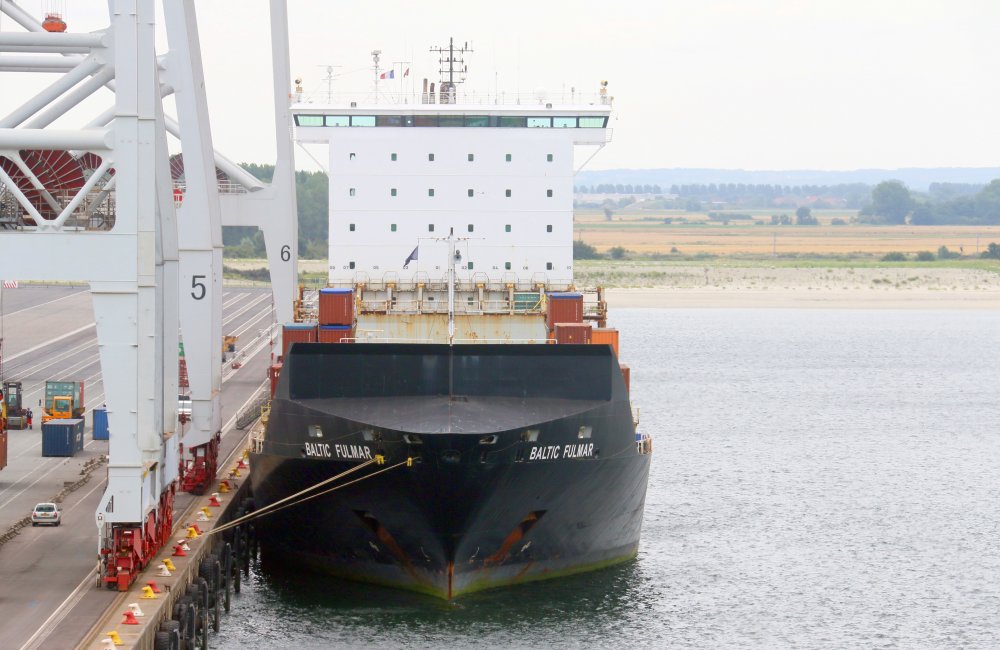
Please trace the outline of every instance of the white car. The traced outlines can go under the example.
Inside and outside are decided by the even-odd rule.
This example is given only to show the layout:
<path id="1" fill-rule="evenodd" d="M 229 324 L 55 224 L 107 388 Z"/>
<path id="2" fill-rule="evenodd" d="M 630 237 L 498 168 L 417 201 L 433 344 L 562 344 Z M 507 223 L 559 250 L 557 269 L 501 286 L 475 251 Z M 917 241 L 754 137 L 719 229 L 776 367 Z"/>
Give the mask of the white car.
<path id="1" fill-rule="evenodd" d="M 61 512 L 57 503 L 38 503 L 32 512 L 31 519 L 32 526 L 36 526 L 43 524 L 59 526 L 61 522 Z"/>

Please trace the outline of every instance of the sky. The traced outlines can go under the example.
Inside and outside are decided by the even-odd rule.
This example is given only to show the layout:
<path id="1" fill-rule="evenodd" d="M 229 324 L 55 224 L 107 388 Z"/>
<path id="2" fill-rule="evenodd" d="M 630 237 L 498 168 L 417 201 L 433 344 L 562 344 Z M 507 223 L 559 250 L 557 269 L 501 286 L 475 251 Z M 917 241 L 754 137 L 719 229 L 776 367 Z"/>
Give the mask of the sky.
<path id="1" fill-rule="evenodd" d="M 1000 166 L 1000 134 L 995 115 L 1000 102 L 1000 1 L 984 0 L 692 0 L 595 2 L 591 0 L 477 2 L 384 0 L 378 3 L 323 0 L 289 0 L 292 77 L 301 76 L 306 93 L 326 93 L 326 66 L 334 66 L 333 92 L 363 94 L 372 90 L 371 50 L 382 49 L 382 63 L 407 62 L 413 80 L 437 80 L 437 56 L 427 50 L 452 38 L 469 45 L 467 90 L 490 94 L 496 90 L 556 100 L 570 89 L 595 94 L 600 80 L 608 80 L 614 103 L 612 143 L 595 157 L 587 169 L 703 167 L 707 168 L 844 170 L 864 168 Z M 274 155 L 267 0 L 196 0 L 215 147 L 236 161 L 270 162 Z M 70 31 L 87 31 L 107 25 L 106 3 L 96 0 L 64 0 Z M 18 95 L 45 81 L 0 73 L 0 110 L 5 113 L 24 100 Z M 22 7 L 39 16 L 54 0 L 23 0 Z M 0 18 L 0 30 L 18 30 L 6 16 Z M 306 156 L 296 154 L 300 168 L 316 168 Z"/>

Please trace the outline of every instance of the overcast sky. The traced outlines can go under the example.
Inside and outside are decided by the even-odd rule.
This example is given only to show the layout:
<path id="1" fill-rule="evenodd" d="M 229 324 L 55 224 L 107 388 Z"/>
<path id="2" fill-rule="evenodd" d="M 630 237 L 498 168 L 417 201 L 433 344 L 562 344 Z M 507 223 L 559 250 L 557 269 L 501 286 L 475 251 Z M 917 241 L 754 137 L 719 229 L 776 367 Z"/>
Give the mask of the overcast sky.
<path id="1" fill-rule="evenodd" d="M 433 0 L 364 2 L 289 0 L 292 75 L 303 77 L 306 91 L 325 92 L 326 65 L 335 66 L 334 92 L 371 89 L 371 50 L 381 49 L 383 62 L 409 61 L 412 80 L 437 79 L 437 56 L 427 52 L 429 46 L 446 44 L 449 36 L 470 44 L 468 89 L 558 97 L 571 88 L 592 93 L 605 78 L 615 99 L 613 142 L 591 162 L 588 169 L 675 167 L 767 169 L 836 169 L 1000 165 L 1000 130 L 996 116 L 1000 102 L 1000 0 L 691 0 L 595 2 L 591 0 L 467 2 Z M 266 0 L 199 0 L 198 7 L 212 124 L 217 148 L 238 161 L 268 162 L 272 160 L 270 60 Z M 71 32 L 95 29 L 107 24 L 105 3 L 98 0 L 68 0 L 67 17 Z M 23 86 L 10 75 L 0 75 L 0 106 L 5 112 L 21 102 L 12 90 Z M 24 9 L 41 14 L 42 0 L 23 0 Z M 15 29 L 10 19 L 3 16 L 0 29 Z M 315 167 L 301 154 L 300 167 Z"/>

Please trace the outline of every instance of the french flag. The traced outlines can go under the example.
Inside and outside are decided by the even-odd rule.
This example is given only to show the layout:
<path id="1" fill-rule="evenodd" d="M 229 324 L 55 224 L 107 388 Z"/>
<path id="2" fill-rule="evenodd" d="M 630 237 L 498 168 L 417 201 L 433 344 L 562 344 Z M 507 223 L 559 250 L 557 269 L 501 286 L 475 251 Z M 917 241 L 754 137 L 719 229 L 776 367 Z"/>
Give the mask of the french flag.
<path id="1" fill-rule="evenodd" d="M 394 70 L 390 70 L 387 72 L 385 72 L 380 75 L 380 79 L 394 79 Z"/>

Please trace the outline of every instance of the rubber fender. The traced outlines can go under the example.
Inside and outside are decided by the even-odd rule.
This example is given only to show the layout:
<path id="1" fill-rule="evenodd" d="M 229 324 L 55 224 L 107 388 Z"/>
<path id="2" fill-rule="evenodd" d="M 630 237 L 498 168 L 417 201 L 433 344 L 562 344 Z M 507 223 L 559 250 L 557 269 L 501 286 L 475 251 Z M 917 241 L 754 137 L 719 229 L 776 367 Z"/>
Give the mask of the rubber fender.
<path id="1" fill-rule="evenodd" d="M 153 650 L 171 650 L 171 643 L 170 634 L 167 632 L 157 632 L 154 637 Z"/>

